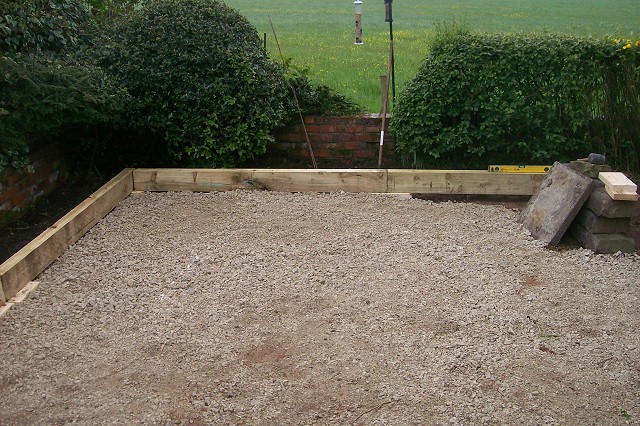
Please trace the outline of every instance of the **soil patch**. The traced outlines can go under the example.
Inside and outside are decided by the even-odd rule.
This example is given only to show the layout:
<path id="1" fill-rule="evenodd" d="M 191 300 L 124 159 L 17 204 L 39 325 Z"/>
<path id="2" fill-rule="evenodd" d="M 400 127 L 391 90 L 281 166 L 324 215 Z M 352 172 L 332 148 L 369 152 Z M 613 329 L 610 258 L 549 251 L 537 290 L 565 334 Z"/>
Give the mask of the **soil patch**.
<path id="1" fill-rule="evenodd" d="M 6 260 L 46 229 L 62 217 L 95 191 L 104 183 L 93 179 L 82 181 L 78 180 L 63 183 L 49 195 L 40 198 L 32 205 L 26 208 L 18 219 L 0 228 L 0 264 Z"/>

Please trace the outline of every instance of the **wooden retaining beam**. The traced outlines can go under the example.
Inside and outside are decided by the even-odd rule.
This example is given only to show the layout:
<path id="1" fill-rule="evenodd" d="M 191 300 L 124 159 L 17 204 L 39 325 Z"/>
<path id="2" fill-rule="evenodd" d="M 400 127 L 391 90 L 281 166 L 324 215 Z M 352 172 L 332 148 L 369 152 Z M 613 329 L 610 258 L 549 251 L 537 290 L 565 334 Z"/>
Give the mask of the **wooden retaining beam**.
<path id="1" fill-rule="evenodd" d="M 466 194 L 509 195 L 533 195 L 545 175 L 530 173 L 492 173 L 485 171 L 445 170 L 345 169 L 138 169 L 125 169 L 19 251 L 0 266 L 0 305 L 8 301 L 55 260 L 65 249 L 75 242 L 133 191 L 192 191 L 196 192 L 225 191 L 237 189 L 260 189 L 285 192 L 333 192 L 338 191 L 380 193 Z"/>
<path id="2" fill-rule="evenodd" d="M 388 173 L 387 192 L 398 193 L 444 194 L 451 195 L 458 194 L 467 195 L 533 195 L 546 175 L 542 173 L 496 173 L 485 170 L 421 170 L 389 169 Z"/>
<path id="3" fill-rule="evenodd" d="M 37 276 L 57 258 L 67 248 L 81 237 L 100 220 L 108 214 L 117 204 L 128 196 L 133 191 L 133 169 L 125 169 L 50 227 L 6 261 L 0 265 L 0 302 L 5 303 L 19 292 L 26 284 Z"/>
<path id="4" fill-rule="evenodd" d="M 356 192 L 386 192 L 387 170 L 353 169 L 135 169 L 134 174 L 134 189 L 142 191 L 190 191 L 203 192 L 253 188 L 285 192 L 331 192 L 335 191 Z"/>
<path id="5" fill-rule="evenodd" d="M 502 195 L 532 195 L 538 187 L 545 175 L 537 173 L 491 173 L 487 171 L 449 170 L 351 169 L 189 169 L 134 169 L 134 189 L 140 191 L 193 191 L 202 192 L 254 188 L 286 192 L 329 192 L 338 191 L 353 192 L 451 194 Z"/>

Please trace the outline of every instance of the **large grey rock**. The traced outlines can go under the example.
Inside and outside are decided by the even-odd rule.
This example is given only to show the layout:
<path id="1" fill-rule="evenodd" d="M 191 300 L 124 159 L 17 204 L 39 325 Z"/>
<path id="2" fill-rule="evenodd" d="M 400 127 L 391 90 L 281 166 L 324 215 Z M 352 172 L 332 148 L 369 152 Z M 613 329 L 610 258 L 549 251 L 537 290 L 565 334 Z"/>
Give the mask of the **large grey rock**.
<path id="1" fill-rule="evenodd" d="M 556 246 L 593 190 L 593 180 L 571 169 L 567 166 L 556 162 L 552 169 L 542 182 L 539 189 L 532 197 L 520 216 L 520 221 L 533 237 L 543 242 L 548 246 Z"/>
<path id="2" fill-rule="evenodd" d="M 570 233 L 580 242 L 582 246 L 593 251 L 595 253 L 615 253 L 619 251 L 625 253 L 634 253 L 636 248 L 634 240 L 626 235 L 618 233 L 614 234 L 594 234 L 588 231 L 588 230 L 578 223 L 573 223 L 570 229 Z"/>
<path id="3" fill-rule="evenodd" d="M 575 221 L 582 225 L 588 231 L 595 234 L 606 234 L 625 233 L 630 230 L 631 218 L 609 218 L 601 216 L 597 216 L 594 212 L 584 206 L 578 214 Z"/>
<path id="4" fill-rule="evenodd" d="M 596 186 L 591 195 L 584 205 L 598 216 L 613 218 L 633 217 L 640 216 L 640 201 L 615 201 L 606 193 L 604 183 L 598 180 L 594 182 Z"/>
<path id="5" fill-rule="evenodd" d="M 612 167 L 608 165 L 600 165 L 592 164 L 587 161 L 576 160 L 578 161 L 572 161 L 569 163 L 569 167 L 574 170 L 590 178 L 597 179 L 600 172 L 609 172 L 613 171 Z"/>

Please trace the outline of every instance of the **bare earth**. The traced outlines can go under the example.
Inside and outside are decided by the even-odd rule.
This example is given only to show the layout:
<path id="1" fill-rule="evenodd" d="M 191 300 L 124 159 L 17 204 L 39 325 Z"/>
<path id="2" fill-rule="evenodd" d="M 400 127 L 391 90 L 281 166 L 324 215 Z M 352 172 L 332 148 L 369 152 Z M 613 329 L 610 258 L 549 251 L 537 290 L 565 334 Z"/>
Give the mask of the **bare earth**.
<path id="1" fill-rule="evenodd" d="M 144 193 L 130 196 L 39 277 L 40 288 L 0 320 L 0 424 L 349 424 L 549 424 L 604 425 L 640 424 L 640 255 L 595 255 L 586 249 L 545 250 L 516 223 L 517 213 L 504 207 L 459 203 L 444 203 L 361 194 L 291 194 L 239 191 L 227 193 Z"/>

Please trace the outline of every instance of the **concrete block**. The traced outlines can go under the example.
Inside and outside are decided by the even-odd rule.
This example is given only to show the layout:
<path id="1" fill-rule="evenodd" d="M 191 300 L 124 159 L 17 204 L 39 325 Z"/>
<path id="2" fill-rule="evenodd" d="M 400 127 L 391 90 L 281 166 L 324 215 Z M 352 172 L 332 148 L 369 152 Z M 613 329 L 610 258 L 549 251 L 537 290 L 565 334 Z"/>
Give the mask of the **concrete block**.
<path id="1" fill-rule="evenodd" d="M 635 243 L 633 239 L 624 234 L 594 234 L 590 232 L 580 224 L 575 223 L 570 227 L 570 232 L 582 245 L 584 247 L 591 250 L 595 253 L 602 253 L 606 254 L 615 253 L 619 251 L 625 253 L 632 253 L 636 251 Z"/>
<path id="2" fill-rule="evenodd" d="M 611 218 L 619 218 L 640 216 L 640 201 L 615 201 L 606 193 L 604 183 L 598 181 L 594 181 L 596 186 L 591 195 L 585 204 L 585 207 L 594 212 L 597 216 L 601 216 Z"/>
<path id="3" fill-rule="evenodd" d="M 602 172 L 612 172 L 612 167 L 608 165 L 598 165 L 592 164 L 587 161 L 576 160 L 578 161 L 571 161 L 568 166 L 573 170 L 593 179 L 598 179 L 599 173 Z"/>
<path id="4" fill-rule="evenodd" d="M 556 246 L 573 221 L 581 208 L 590 195 L 593 188 L 593 180 L 573 170 L 567 166 L 556 162 L 541 184 L 538 190 L 532 197 L 520 216 L 519 222 L 530 231 L 532 236 L 550 246 Z"/>
<path id="5" fill-rule="evenodd" d="M 583 207 L 578 214 L 575 221 L 582 225 L 585 229 L 594 234 L 608 234 L 625 233 L 629 231 L 631 222 L 631 218 L 610 218 L 598 216 L 592 211 Z"/>

